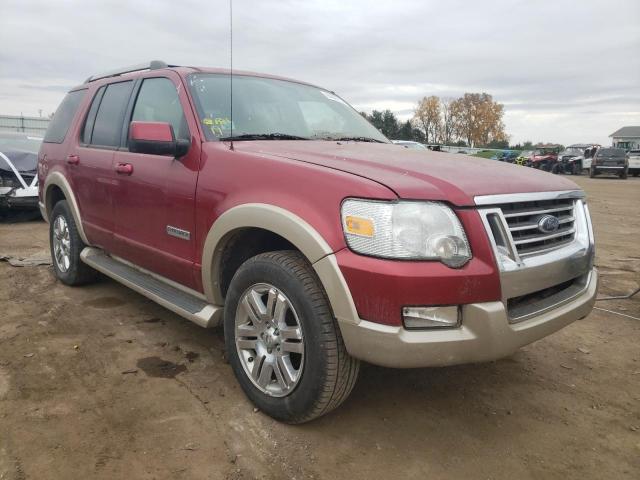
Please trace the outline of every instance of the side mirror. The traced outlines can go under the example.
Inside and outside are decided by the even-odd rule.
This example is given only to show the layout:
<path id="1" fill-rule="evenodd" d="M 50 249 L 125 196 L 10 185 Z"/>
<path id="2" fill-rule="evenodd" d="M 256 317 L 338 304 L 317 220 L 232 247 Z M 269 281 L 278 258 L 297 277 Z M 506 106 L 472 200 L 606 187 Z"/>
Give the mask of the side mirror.
<path id="1" fill-rule="evenodd" d="M 176 157 L 182 157 L 188 152 L 190 145 L 190 141 L 181 139 L 176 140 L 173 128 L 169 123 L 161 122 L 153 122 L 131 121 L 129 131 L 129 150 L 134 153 L 138 153 L 158 155 L 170 155 Z"/>

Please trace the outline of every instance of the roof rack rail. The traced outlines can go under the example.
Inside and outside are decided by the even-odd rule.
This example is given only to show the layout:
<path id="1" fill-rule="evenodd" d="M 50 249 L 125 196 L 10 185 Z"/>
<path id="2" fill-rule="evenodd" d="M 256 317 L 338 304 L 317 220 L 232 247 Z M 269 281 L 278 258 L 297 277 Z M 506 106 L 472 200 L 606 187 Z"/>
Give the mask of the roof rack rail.
<path id="1" fill-rule="evenodd" d="M 176 65 L 168 65 L 166 62 L 158 60 L 154 60 L 148 63 L 136 65 L 125 67 L 111 71 L 105 72 L 101 74 L 93 75 L 87 78 L 84 83 L 88 83 L 97 80 L 105 78 L 113 77 L 129 73 L 146 70 L 153 70 L 178 66 Z"/>

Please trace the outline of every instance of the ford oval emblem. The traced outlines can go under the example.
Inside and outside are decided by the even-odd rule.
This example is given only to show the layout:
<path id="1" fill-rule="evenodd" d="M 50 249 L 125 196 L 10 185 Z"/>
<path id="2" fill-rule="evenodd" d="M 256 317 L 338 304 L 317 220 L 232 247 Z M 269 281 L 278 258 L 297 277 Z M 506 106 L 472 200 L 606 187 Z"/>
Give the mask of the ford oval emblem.
<path id="1" fill-rule="evenodd" d="M 560 223 L 557 217 L 550 215 L 543 215 L 538 221 L 538 228 L 540 232 L 547 233 L 551 233 L 557 231 L 559 227 Z"/>

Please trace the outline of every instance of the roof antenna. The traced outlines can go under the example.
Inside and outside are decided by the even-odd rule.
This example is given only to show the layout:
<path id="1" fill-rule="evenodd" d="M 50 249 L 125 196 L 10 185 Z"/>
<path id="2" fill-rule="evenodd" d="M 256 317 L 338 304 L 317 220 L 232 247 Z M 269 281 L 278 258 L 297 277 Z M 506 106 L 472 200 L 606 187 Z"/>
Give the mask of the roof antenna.
<path id="1" fill-rule="evenodd" d="M 233 16 L 232 1 L 234 0 L 229 0 L 230 24 L 230 123 L 231 121 L 230 130 L 230 150 L 234 151 L 233 138 Z"/>

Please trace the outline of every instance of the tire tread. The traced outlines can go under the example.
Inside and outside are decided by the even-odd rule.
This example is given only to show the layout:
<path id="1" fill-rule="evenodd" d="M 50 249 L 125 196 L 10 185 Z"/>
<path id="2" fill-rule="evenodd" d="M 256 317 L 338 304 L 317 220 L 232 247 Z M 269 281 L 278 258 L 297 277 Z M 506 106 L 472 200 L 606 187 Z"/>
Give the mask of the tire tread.
<path id="1" fill-rule="evenodd" d="M 314 405 L 306 413 L 284 420 L 292 424 L 304 423 L 326 414 L 344 402 L 355 386 L 361 362 L 348 354 L 338 325 L 331 310 L 328 299 L 318 277 L 310 264 L 300 252 L 292 250 L 268 252 L 260 254 L 248 260 L 241 268 L 251 268 L 252 263 L 259 262 L 277 263 L 293 275 L 300 281 L 316 315 L 316 320 L 320 322 L 321 332 L 321 343 L 326 352 L 327 362 L 327 370 L 324 385 L 320 388 L 321 393 L 316 399 Z"/>

